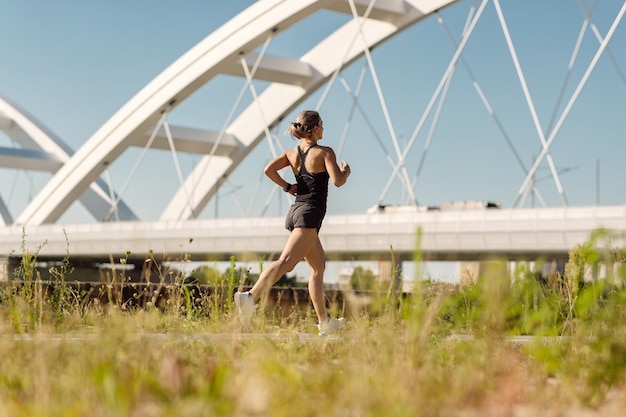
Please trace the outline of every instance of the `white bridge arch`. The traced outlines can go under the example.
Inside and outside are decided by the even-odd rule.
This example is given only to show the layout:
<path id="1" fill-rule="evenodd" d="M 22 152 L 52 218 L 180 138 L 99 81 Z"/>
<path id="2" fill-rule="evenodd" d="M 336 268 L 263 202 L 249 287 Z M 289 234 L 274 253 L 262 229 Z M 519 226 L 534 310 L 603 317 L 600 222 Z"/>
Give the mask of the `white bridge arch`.
<path id="1" fill-rule="evenodd" d="M 217 191 L 222 179 L 229 176 L 262 139 L 271 137 L 270 130 L 308 95 L 333 80 L 339 71 L 363 55 L 369 56 L 370 49 L 424 19 L 457 2 L 448 0 L 390 0 L 382 1 L 348 0 L 343 1 L 265 0 L 255 3 L 191 49 L 158 76 L 109 119 L 79 150 L 63 163 L 50 180 L 15 220 L 16 225 L 36 225 L 54 222 L 97 181 L 110 164 L 131 147 L 150 147 L 204 155 L 163 210 L 160 220 L 182 220 L 195 218 Z M 166 122 L 168 114 L 202 86 L 221 74 L 246 77 L 252 87 L 254 79 L 269 82 L 269 86 L 237 116 L 228 120 L 221 132 L 171 126 Z M 354 17 L 315 45 L 298 59 L 270 56 L 264 53 L 264 47 L 271 39 L 322 10 L 334 10 Z M 567 204 L 549 149 L 562 123 L 598 59 L 606 51 L 613 32 L 622 19 L 626 6 L 622 6 L 607 34 L 600 40 L 597 52 L 551 134 L 545 134 L 535 121 L 542 147 L 517 196 L 524 196 L 533 187 L 532 179 L 540 163 L 547 158 L 555 184 Z M 428 107 L 432 109 L 436 97 L 444 89 L 475 23 L 489 1 L 471 2 L 466 31 Z M 396 132 L 390 127 L 390 134 L 396 153 L 391 181 L 401 177 L 408 194 L 413 193 L 404 166 L 405 150 L 401 150 Z M 97 220 L 128 219 L 128 215 L 120 212 L 121 201 L 101 200 Z M 415 204 L 415 195 L 410 195 L 411 202 Z M 499 0 L 493 4 L 500 11 Z M 530 108 L 534 110 L 527 93 Z"/>
<path id="2" fill-rule="evenodd" d="M 254 75 L 275 82 L 223 132 L 191 132 L 194 138 L 187 141 L 173 137 L 177 150 L 184 151 L 186 143 L 198 147 L 193 139 L 204 135 L 204 150 L 210 153 L 197 166 L 162 214 L 162 220 L 191 218 L 202 210 L 217 188 L 219 179 L 233 171 L 251 150 L 266 134 L 265 126 L 271 126 L 299 103 L 310 92 L 320 87 L 337 71 L 380 42 L 455 1 L 448 0 L 409 1 L 391 0 L 372 2 L 373 8 L 364 9 L 369 2 L 358 1 L 266 0 L 257 2 L 216 31 L 189 51 L 146 86 L 97 131 L 55 175 L 26 208 L 17 220 L 17 224 L 40 224 L 54 222 L 89 185 L 98 178 L 109 164 L 131 146 L 142 146 L 156 138 L 157 132 L 149 133 L 164 115 L 191 95 L 194 91 L 217 75 L 223 73 L 241 74 L 248 71 L 248 61 L 259 66 Z M 354 19 L 335 32 L 297 61 L 276 57 L 261 57 L 261 61 L 256 63 L 254 51 L 278 30 L 283 30 L 325 7 L 350 13 L 350 2 L 362 12 L 367 12 L 369 19 Z M 368 43 L 364 49 L 356 40 L 359 31 L 366 31 Z M 185 190 L 194 187 L 193 200 Z M 336 45 L 351 45 L 349 51 Z M 244 61 L 244 67 L 238 66 L 238 61 Z"/>
<path id="3" fill-rule="evenodd" d="M 34 170 L 55 173 L 69 160 L 73 152 L 71 148 L 39 121 L 6 97 L 0 96 L 0 129 L 20 148 L 0 148 L 0 167 L 18 170 Z M 117 198 L 114 192 L 108 188 L 103 180 L 99 178 L 87 185 L 87 190 L 80 194 L 80 201 L 95 218 L 103 218 Z M 13 222 L 12 215 L 0 196 L 0 224 L 7 226 Z M 117 204 L 119 217 L 124 220 L 133 220 L 137 218 L 121 199 Z"/>

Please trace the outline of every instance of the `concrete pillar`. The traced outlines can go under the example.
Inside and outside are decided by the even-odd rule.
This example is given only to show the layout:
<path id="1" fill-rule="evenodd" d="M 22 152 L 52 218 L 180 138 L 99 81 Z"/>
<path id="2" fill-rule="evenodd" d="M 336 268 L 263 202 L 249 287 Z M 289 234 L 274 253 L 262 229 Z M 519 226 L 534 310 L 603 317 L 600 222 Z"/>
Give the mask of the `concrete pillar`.
<path id="1" fill-rule="evenodd" d="M 378 281 L 381 282 L 386 281 L 390 281 L 392 276 L 392 262 L 389 260 L 382 260 L 378 262 Z"/>
<path id="2" fill-rule="evenodd" d="M 461 285 L 466 285 L 475 284 L 477 281 L 481 272 L 481 263 L 478 261 L 466 261 L 462 262 L 459 262 L 459 269 L 458 273 L 459 281 Z"/>
<path id="3" fill-rule="evenodd" d="M 0 258 L 0 282 L 7 282 L 9 279 L 9 267 L 8 265 L 9 261 L 8 257 L 4 256 Z"/>

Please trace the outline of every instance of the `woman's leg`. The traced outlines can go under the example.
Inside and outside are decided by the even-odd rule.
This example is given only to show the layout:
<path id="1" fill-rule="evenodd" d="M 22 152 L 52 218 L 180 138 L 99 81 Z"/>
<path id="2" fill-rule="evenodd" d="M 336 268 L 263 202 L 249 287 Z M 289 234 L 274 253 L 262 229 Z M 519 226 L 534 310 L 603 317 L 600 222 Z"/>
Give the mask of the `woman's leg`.
<path id="1" fill-rule="evenodd" d="M 295 228 L 290 234 L 285 247 L 279 259 L 263 270 L 259 278 L 250 291 L 253 301 L 256 302 L 269 291 L 270 288 L 285 274 L 291 271 L 305 256 L 318 239 L 316 228 Z"/>
<path id="2" fill-rule="evenodd" d="M 328 315 L 325 304 L 325 298 L 323 282 L 325 267 L 325 255 L 324 250 L 318 237 L 308 252 L 305 256 L 305 259 L 311 270 L 308 284 L 310 297 L 316 313 L 318 317 L 318 322 L 322 323 L 328 319 Z"/>

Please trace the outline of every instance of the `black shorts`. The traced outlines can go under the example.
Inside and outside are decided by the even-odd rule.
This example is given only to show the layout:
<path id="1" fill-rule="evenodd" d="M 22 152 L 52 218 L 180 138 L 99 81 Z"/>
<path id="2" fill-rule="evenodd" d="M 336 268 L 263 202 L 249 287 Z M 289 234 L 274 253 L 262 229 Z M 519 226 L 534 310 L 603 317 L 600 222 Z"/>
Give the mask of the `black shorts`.
<path id="1" fill-rule="evenodd" d="M 309 204 L 300 202 L 295 202 L 290 208 L 285 220 L 285 228 L 290 231 L 296 228 L 316 228 L 319 233 L 322 223 L 326 211 Z"/>

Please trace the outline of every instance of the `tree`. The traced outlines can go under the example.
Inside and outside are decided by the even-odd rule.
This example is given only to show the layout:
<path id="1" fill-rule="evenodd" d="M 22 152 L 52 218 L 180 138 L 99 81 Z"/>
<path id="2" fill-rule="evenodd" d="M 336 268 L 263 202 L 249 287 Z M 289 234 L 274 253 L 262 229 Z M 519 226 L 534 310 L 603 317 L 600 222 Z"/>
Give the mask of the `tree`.
<path id="1" fill-rule="evenodd" d="M 361 266 L 356 266 L 351 276 L 350 283 L 351 287 L 356 290 L 371 290 L 375 289 L 376 285 L 377 278 L 375 274 L 368 268 L 366 269 Z"/>
<path id="2" fill-rule="evenodd" d="M 206 266 L 202 266 L 193 270 L 190 275 L 186 280 L 188 282 L 196 282 L 202 284 L 211 284 L 216 285 L 221 279 L 221 275 L 217 268 L 213 267 Z"/>

